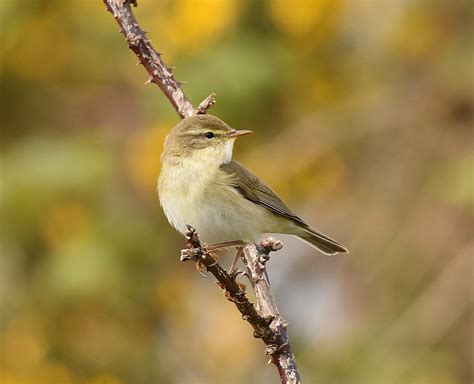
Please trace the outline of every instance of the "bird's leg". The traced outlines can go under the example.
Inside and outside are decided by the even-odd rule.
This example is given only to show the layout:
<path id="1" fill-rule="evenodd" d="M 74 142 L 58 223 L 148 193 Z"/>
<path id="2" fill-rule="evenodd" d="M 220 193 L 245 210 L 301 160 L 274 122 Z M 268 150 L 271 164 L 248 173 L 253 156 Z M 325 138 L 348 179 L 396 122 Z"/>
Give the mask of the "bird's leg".
<path id="1" fill-rule="evenodd" d="M 205 247 L 207 251 L 212 251 L 218 249 L 224 248 L 237 246 L 241 247 L 247 244 L 248 243 L 242 240 L 237 240 L 235 241 L 231 241 L 219 243 L 211 244 L 206 244 Z"/>
<path id="2" fill-rule="evenodd" d="M 228 273 L 230 275 L 232 275 L 234 273 L 236 265 L 238 261 L 241 257 L 242 256 L 244 247 L 243 246 L 239 246 L 232 262 L 229 268 Z"/>

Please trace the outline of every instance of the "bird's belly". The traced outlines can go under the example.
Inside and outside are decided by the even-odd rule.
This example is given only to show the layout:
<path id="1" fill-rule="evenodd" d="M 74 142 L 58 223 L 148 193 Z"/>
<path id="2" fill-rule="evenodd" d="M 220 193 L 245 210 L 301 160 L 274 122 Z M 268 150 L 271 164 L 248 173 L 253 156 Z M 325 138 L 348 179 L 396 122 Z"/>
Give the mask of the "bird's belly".
<path id="1" fill-rule="evenodd" d="M 165 191 L 161 190 L 159 194 L 161 204 L 164 212 L 170 224 L 183 235 L 187 229 L 187 225 L 193 225 L 199 215 L 198 208 L 199 210 L 199 199 L 188 192 L 180 189 L 168 189 Z"/>
<path id="2" fill-rule="evenodd" d="M 216 243 L 237 240 L 254 241 L 261 235 L 261 225 L 259 225 L 259 221 L 255 216 L 255 212 L 252 212 L 248 203 L 253 204 L 241 197 L 236 202 L 230 195 L 230 199 L 218 199 L 201 204 L 197 211 L 199 212 L 194 222 L 195 227 L 202 240 L 208 243 Z"/>
<path id="3" fill-rule="evenodd" d="M 184 233 L 189 225 L 195 228 L 202 241 L 209 243 L 216 243 L 237 240 L 254 241 L 258 239 L 262 233 L 270 214 L 268 210 L 255 204 L 238 194 L 232 187 L 222 188 L 205 187 L 192 193 L 178 189 L 160 193 L 160 200 L 164 211 L 169 221 L 179 232 Z"/>

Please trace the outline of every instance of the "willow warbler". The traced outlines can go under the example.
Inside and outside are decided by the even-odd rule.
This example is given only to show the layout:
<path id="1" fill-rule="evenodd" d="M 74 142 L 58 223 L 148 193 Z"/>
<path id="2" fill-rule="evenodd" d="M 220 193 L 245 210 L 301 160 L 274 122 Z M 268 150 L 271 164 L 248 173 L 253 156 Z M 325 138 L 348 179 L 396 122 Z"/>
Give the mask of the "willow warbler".
<path id="1" fill-rule="evenodd" d="M 219 243 L 237 240 L 248 242 L 256 241 L 265 233 L 282 233 L 295 235 L 323 253 L 330 255 L 349 252 L 346 248 L 336 241 L 311 228 L 288 208 L 279 196 L 248 169 L 236 161 L 232 160 L 233 145 L 236 138 L 253 132 L 246 130 L 234 130 L 219 118 L 209 115 L 196 115 L 184 119 L 174 127 L 166 138 L 161 158 L 162 166 L 158 182 L 158 190 L 160 203 L 168 220 L 173 227 L 183 234 L 187 229 L 187 225 L 194 227 L 202 240 L 207 243 Z"/>

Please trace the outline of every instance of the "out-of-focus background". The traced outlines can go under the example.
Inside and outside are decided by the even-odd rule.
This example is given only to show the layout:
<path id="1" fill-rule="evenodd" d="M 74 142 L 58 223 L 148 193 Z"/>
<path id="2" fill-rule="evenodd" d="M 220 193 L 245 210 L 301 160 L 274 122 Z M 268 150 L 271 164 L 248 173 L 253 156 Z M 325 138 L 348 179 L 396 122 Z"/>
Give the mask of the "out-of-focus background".
<path id="1" fill-rule="evenodd" d="M 474 194 L 472 189 L 473 59 L 473 1 L 333 0 L 296 1 L 172 0 L 139 2 L 136 16 L 179 80 L 187 81 L 184 90 L 196 105 L 214 90 L 218 101 L 211 111 L 236 128 L 251 129 L 257 133 L 236 143 L 236 157 L 260 175 L 311 225 L 343 242 L 352 253 L 331 258 L 317 253 L 298 240 L 282 236 L 285 246 L 269 263 L 269 274 L 281 311 L 290 323 L 289 331 L 300 370 L 305 383 L 378 384 L 451 384 L 472 382 L 472 263 Z M 114 20 L 100 1 L 0 0 L 1 239 L 0 244 L 0 382 L 28 384 L 274 383 L 279 381 L 274 366 L 267 366 L 263 346 L 211 278 L 202 279 L 191 265 L 178 262 L 183 239 L 169 227 L 158 203 L 155 187 L 162 144 L 166 134 L 179 119 L 156 85 L 143 86 L 147 75 L 128 48 Z"/>

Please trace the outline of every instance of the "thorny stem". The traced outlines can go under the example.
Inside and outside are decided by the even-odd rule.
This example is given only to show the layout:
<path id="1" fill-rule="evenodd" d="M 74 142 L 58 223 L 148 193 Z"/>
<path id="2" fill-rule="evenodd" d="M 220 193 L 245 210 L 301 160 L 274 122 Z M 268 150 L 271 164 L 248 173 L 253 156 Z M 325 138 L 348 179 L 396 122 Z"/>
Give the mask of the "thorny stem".
<path id="1" fill-rule="evenodd" d="M 265 264 L 268 260 L 270 251 L 275 251 L 281 248 L 281 243 L 272 239 L 268 239 L 260 244 L 258 248 L 253 245 L 246 246 L 242 258 L 246 269 L 245 273 L 249 278 L 256 295 L 257 309 L 249 301 L 240 285 L 236 280 L 240 272 L 229 275 L 200 243 L 197 233 L 190 227 L 187 236 L 187 249 L 182 251 L 181 261 L 192 260 L 197 261 L 199 266 L 203 266 L 216 277 L 227 298 L 234 303 L 242 315 L 243 319 L 252 325 L 255 337 L 261 338 L 266 345 L 265 353 L 271 355 L 271 360 L 277 367 L 282 384 L 300 384 L 301 382 L 286 330 L 287 322 L 281 317 L 270 289 L 270 285 L 265 270 Z M 130 6 L 137 6 L 137 0 L 103 0 L 109 12 L 113 15 L 120 27 L 121 32 L 125 37 L 130 49 L 135 53 L 150 76 L 146 84 L 155 82 L 169 100 L 181 119 L 196 114 L 205 114 L 210 107 L 215 103 L 215 95 L 211 94 L 195 109 L 182 90 L 181 85 L 174 77 L 171 69 L 163 61 L 160 53 L 155 50 L 143 29 L 139 25 Z"/>
<path id="2" fill-rule="evenodd" d="M 195 109 L 184 93 L 181 87 L 181 83 L 176 80 L 172 73 L 172 68 L 168 67 L 163 61 L 160 53 L 156 51 L 147 37 L 145 32 L 139 25 L 131 8 L 131 5 L 137 6 L 137 0 L 103 0 L 109 12 L 113 15 L 120 27 L 121 32 L 125 37 L 129 47 L 137 56 L 144 67 L 147 71 L 150 77 L 145 84 L 153 83 L 159 86 L 163 93 L 169 100 L 181 118 L 189 117 L 195 114 L 205 114 L 207 111 L 215 102 L 214 93 L 209 96 Z"/>

